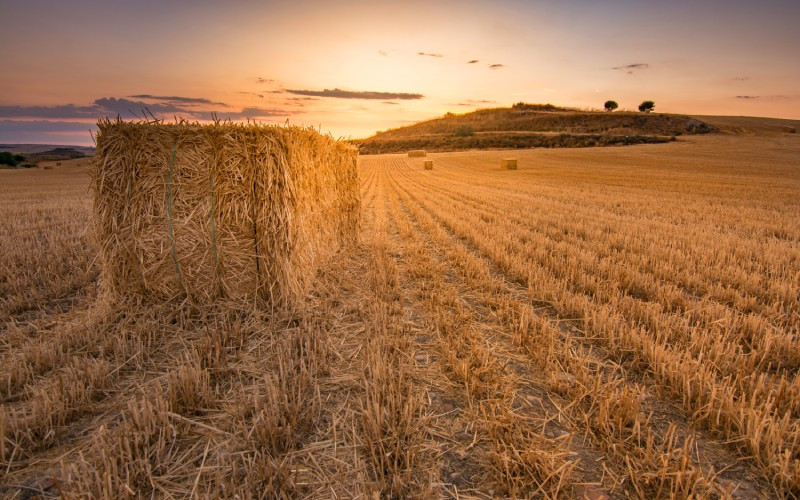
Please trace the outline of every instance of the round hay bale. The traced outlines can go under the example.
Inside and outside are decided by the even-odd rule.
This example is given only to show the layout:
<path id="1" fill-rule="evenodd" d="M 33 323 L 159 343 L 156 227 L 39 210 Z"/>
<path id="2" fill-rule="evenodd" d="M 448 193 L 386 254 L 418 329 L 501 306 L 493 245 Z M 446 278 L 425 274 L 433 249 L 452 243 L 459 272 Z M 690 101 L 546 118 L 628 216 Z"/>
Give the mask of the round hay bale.
<path id="1" fill-rule="evenodd" d="M 432 170 L 433 168 L 433 161 L 431 160 L 425 160 L 424 163 L 424 169 L 427 170 Z"/>
<path id="2" fill-rule="evenodd" d="M 408 152 L 408 157 L 426 157 L 426 151 L 424 150 L 412 150 Z"/>

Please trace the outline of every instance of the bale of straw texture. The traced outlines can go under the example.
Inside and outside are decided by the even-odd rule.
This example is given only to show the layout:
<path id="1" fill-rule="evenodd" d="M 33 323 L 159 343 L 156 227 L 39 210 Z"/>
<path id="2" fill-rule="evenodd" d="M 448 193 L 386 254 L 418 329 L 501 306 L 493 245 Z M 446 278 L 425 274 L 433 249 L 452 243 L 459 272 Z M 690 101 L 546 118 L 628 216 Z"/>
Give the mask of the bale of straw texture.
<path id="1" fill-rule="evenodd" d="M 425 160 L 424 163 L 424 169 L 427 170 L 432 170 L 433 168 L 433 161 L 431 160 Z"/>
<path id="2" fill-rule="evenodd" d="M 506 159 L 501 159 L 501 169 L 510 170 L 516 170 L 517 168 L 517 161 L 516 159 L 504 158 Z"/>
<path id="3" fill-rule="evenodd" d="M 97 149 L 93 165 L 94 208 L 100 249 L 101 281 L 104 291 L 116 296 L 134 296 L 145 301 L 187 300 L 197 305 L 219 298 L 255 303 L 262 307 L 292 307 L 304 296 L 319 266 L 344 244 L 357 238 L 360 203 L 356 148 L 306 128 L 218 122 L 210 125 L 182 122 L 172 124 L 102 120 L 98 124 Z"/>
<path id="4" fill-rule="evenodd" d="M 424 150 L 412 150 L 408 152 L 408 157 L 426 157 L 426 151 Z"/>

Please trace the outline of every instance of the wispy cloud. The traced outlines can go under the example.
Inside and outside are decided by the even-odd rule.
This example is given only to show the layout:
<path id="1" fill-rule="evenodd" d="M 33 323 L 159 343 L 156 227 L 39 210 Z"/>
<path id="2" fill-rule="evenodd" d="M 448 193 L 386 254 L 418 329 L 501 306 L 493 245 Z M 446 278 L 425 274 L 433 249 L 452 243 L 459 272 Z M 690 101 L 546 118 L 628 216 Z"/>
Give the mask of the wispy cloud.
<path id="1" fill-rule="evenodd" d="M 77 106 L 72 104 L 49 106 L 0 106 L 0 118 L 57 119 L 95 119 L 99 117 L 116 115 L 125 116 L 138 116 L 137 114 L 146 109 L 153 113 L 165 114 L 178 113 L 190 111 L 176 104 L 170 103 L 148 103 L 141 101 L 135 101 L 124 98 L 111 98 L 98 98 L 91 106 Z"/>
<path id="2" fill-rule="evenodd" d="M 261 119 L 279 117 L 287 117 L 294 113 L 298 112 L 282 109 L 274 108 L 247 107 L 238 112 L 217 112 L 218 117 L 223 119 L 228 118 L 234 120 L 238 120 L 247 118 L 256 119 Z"/>
<path id="3" fill-rule="evenodd" d="M 263 77 L 259 77 L 256 79 L 256 83 L 261 84 L 271 84 L 276 82 L 277 81 L 273 79 L 261 78 Z"/>
<path id="4" fill-rule="evenodd" d="M 140 94 L 128 97 L 139 99 L 162 101 L 184 104 L 204 104 L 221 105 L 226 106 L 226 103 L 212 101 L 205 98 L 197 98 L 178 96 L 159 96 L 148 94 Z"/>
<path id="5" fill-rule="evenodd" d="M 388 54 L 387 52 L 383 50 L 379 50 L 378 53 L 379 55 L 384 56 L 388 56 Z"/>
<path id="6" fill-rule="evenodd" d="M 95 100 L 91 106 L 77 106 L 72 104 L 52 106 L 0 106 L 0 119 L 25 120 L 95 120 L 102 117 L 119 116 L 126 118 L 141 118 L 148 114 L 164 117 L 175 115 L 193 119 L 211 119 L 212 110 L 199 110 L 193 106 L 199 103 L 193 101 L 187 104 L 171 102 L 149 102 L 131 100 L 126 98 L 103 97 Z M 239 119 L 248 118 L 268 118 L 276 116 L 287 116 L 291 114 L 291 110 L 276 108 L 246 107 L 239 111 L 229 110 L 215 112 L 221 118 Z M 208 106 L 220 104 L 208 101 Z"/>
<path id="7" fill-rule="evenodd" d="M 776 101 L 785 100 L 800 99 L 800 95 L 738 95 L 734 97 L 738 99 L 749 100 L 759 100 Z"/>
<path id="8" fill-rule="evenodd" d="M 261 98 L 264 98 L 264 95 L 259 93 L 246 91 L 238 91 L 237 93 L 245 95 L 249 95 Z"/>
<path id="9" fill-rule="evenodd" d="M 390 101 L 384 101 L 381 103 L 389 105 L 399 105 L 399 103 L 398 102 Z"/>
<path id="10" fill-rule="evenodd" d="M 751 79 L 750 77 L 746 76 L 738 76 L 731 79 L 734 81 L 747 81 Z"/>
<path id="11" fill-rule="evenodd" d="M 474 60 L 467 61 L 467 64 L 475 64 L 480 62 L 480 61 L 476 59 L 472 59 Z"/>
<path id="12" fill-rule="evenodd" d="M 611 69 L 625 72 L 628 74 L 633 74 L 637 71 L 648 69 L 651 66 L 647 63 L 634 63 L 632 64 L 624 65 L 611 68 Z"/>
<path id="13" fill-rule="evenodd" d="M 469 105 L 472 104 L 483 104 L 494 103 L 497 101 L 491 100 L 481 100 L 469 99 L 462 102 Z"/>
<path id="14" fill-rule="evenodd" d="M 51 119 L 82 119 L 80 118 L 92 119 L 96 118 L 98 109 L 97 106 L 77 106 L 73 104 L 49 106 L 0 106 L 0 118 L 27 118 L 34 119 L 38 118 Z"/>
<path id="15" fill-rule="evenodd" d="M 425 98 L 422 94 L 414 93 L 385 92 L 369 91 L 350 91 L 334 88 L 335 89 L 314 90 L 286 89 L 285 92 L 297 95 L 316 97 L 343 98 L 344 99 L 365 99 L 388 100 L 412 100 Z"/>
<path id="16" fill-rule="evenodd" d="M 443 54 L 435 53 L 419 52 L 416 54 L 420 56 L 425 56 L 430 57 L 441 58 L 445 56 Z"/>
<path id="17" fill-rule="evenodd" d="M 163 115 L 189 113 L 193 112 L 175 103 L 146 103 L 142 101 L 135 101 L 124 98 L 101 98 L 94 101 L 98 109 L 98 114 L 101 116 L 115 115 L 126 116 L 130 115 L 137 116 L 143 116 L 145 108 L 151 113 Z"/>
<path id="18" fill-rule="evenodd" d="M 92 141 L 90 133 L 95 131 L 94 123 L 41 120 L 30 121 L 26 120 L 0 120 L 0 141 L 7 143 L 34 143 L 67 144 L 78 144 L 91 145 Z"/>
<path id="19" fill-rule="evenodd" d="M 496 63 L 489 65 L 490 70 L 491 69 L 497 69 L 505 67 L 505 65 L 503 64 Z"/>

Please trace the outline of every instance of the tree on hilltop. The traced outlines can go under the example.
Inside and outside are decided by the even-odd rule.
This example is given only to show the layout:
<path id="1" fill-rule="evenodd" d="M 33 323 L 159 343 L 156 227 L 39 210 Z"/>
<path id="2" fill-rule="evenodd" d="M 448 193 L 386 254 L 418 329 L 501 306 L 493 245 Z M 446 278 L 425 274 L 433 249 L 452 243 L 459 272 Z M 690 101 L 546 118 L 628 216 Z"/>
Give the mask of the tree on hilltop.
<path id="1" fill-rule="evenodd" d="M 618 108 L 618 103 L 613 100 L 609 100 L 604 103 L 604 106 L 605 110 L 611 112 Z"/>
<path id="2" fill-rule="evenodd" d="M 654 102 L 651 100 L 646 100 L 648 101 L 644 101 L 638 106 L 639 111 L 644 113 L 648 113 L 653 111 L 655 106 Z"/>

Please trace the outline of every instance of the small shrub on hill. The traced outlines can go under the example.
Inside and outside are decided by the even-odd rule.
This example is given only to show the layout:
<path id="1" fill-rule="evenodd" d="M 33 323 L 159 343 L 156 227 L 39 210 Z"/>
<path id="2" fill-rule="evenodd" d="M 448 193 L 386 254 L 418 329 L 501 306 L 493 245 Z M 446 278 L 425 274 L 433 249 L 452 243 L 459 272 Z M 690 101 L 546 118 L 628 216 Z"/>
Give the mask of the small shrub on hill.
<path id="1" fill-rule="evenodd" d="M 454 135 L 457 137 L 464 137 L 473 136 L 475 133 L 474 127 L 468 125 L 467 126 L 459 127 L 461 128 L 457 129 Z"/>
<path id="2" fill-rule="evenodd" d="M 8 166 L 15 167 L 19 164 L 25 160 L 25 156 L 17 154 L 13 154 L 9 152 L 0 152 L 0 165 L 4 165 Z"/>

